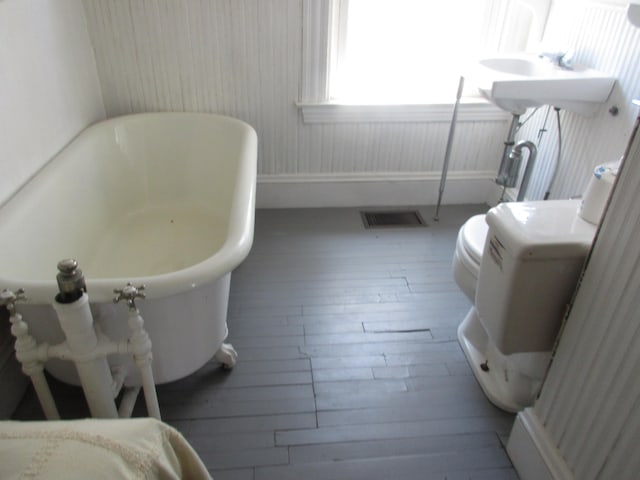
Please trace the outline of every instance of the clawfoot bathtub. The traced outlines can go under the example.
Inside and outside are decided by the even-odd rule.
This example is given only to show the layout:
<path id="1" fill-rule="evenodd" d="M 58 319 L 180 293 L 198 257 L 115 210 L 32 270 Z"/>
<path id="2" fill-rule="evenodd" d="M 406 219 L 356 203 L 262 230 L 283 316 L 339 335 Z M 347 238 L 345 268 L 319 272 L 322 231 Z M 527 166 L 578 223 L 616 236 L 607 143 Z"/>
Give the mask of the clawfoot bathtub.
<path id="1" fill-rule="evenodd" d="M 156 383 L 165 383 L 187 376 L 215 357 L 229 367 L 235 363 L 235 351 L 223 343 L 228 333 L 226 319 L 231 271 L 245 259 L 253 242 L 257 149 L 256 131 L 239 120 L 217 115 L 182 113 L 157 113 L 124 116 L 99 123 L 82 132 L 0 208 L 0 248 L 4 253 L 0 273 L 0 288 L 25 289 L 28 301 L 18 307 L 37 341 L 55 344 L 64 340 L 51 304 L 57 291 L 55 276 L 57 261 L 66 258 L 76 258 L 86 277 L 87 288 L 97 329 L 113 339 L 128 338 L 126 307 L 112 303 L 114 289 L 122 288 L 127 282 L 146 285 L 147 299 L 138 303 L 153 345 L 153 371 Z M 64 382 L 79 383 L 72 363 L 51 359 L 47 364 L 48 371 Z M 128 359 L 114 354 L 109 360 L 112 369 L 125 369 L 125 385 L 137 385 L 140 378 Z"/>

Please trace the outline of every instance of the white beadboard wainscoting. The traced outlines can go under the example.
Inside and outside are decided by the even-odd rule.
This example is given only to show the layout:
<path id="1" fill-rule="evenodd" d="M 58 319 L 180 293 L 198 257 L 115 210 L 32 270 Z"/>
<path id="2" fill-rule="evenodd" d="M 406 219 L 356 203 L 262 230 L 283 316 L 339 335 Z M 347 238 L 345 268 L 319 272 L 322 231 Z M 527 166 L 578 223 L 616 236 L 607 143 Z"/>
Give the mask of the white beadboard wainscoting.
<path id="1" fill-rule="evenodd" d="M 636 479 L 640 468 L 640 457 L 637 452 L 640 423 L 640 383 L 637 378 L 640 367 L 640 324 L 637 319 L 640 306 L 640 204 L 637 197 L 640 186 L 640 135 L 636 135 L 614 191 L 600 231 L 596 238 L 582 281 L 564 328 L 540 397 L 532 408 L 520 413 L 508 445 L 508 451 L 523 480 L 534 479 Z"/>

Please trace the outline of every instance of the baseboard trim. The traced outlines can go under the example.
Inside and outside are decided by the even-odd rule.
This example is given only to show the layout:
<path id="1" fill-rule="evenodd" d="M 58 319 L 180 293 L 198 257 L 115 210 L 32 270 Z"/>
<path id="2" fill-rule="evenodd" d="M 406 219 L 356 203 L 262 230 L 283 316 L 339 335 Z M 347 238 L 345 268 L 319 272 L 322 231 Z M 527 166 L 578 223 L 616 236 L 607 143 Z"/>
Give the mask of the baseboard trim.
<path id="1" fill-rule="evenodd" d="M 507 444 L 507 452 L 518 474 L 522 480 L 575 480 L 573 475 L 561 454 L 549 435 L 546 429 L 532 408 L 528 408 L 518 413 Z"/>
<path id="2" fill-rule="evenodd" d="M 268 175 L 258 175 L 256 204 L 258 208 L 305 208 L 328 207 L 362 207 L 416 205 L 436 205 L 439 195 L 441 172 L 407 172 L 397 173 L 384 173 L 332 174 Z M 491 203 L 496 191 L 494 181 L 495 171 L 456 171 L 448 173 L 443 196 L 443 204 L 468 204 Z"/>

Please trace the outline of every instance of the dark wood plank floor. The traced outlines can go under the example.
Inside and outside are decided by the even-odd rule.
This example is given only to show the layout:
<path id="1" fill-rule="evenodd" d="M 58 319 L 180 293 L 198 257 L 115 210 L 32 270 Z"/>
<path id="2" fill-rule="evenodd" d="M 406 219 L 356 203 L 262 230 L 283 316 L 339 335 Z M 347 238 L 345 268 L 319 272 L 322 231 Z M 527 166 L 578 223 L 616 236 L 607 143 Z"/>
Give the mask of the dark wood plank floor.
<path id="1" fill-rule="evenodd" d="M 164 420 L 180 430 L 200 454 L 216 480 L 327 479 L 517 479 L 502 445 L 514 418 L 492 406 L 483 395 L 456 340 L 456 329 L 470 306 L 451 278 L 451 263 L 457 230 L 466 218 L 483 210 L 478 206 L 448 206 L 441 209 L 440 222 L 432 222 L 433 207 L 420 209 L 429 226 L 425 228 L 364 229 L 357 209 L 262 210 L 257 212 L 255 242 L 249 258 L 233 273 L 229 315 L 229 340 L 239 352 L 239 364 L 229 373 L 213 361 L 188 378 L 157 388 Z M 55 383 L 56 398 L 65 419 L 86 416 L 79 389 Z M 43 417 L 31 389 L 14 415 L 17 420 Z M 145 414 L 140 405 L 136 413 Z"/>

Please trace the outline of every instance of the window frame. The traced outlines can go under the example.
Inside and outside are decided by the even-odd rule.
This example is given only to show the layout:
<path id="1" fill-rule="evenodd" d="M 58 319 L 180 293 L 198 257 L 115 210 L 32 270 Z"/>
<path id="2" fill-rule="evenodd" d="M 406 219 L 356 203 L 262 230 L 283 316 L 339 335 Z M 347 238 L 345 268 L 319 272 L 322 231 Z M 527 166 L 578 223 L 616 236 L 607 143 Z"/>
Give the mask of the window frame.
<path id="1" fill-rule="evenodd" d="M 457 86 L 452 86 L 451 101 L 439 103 L 415 104 L 350 104 L 330 99 L 330 75 L 338 63 L 345 44 L 346 14 L 349 0 L 303 0 L 302 49 L 302 72 L 300 98 L 296 103 L 301 112 L 303 123 L 403 122 L 440 122 L 449 120 Z M 458 118 L 458 122 L 500 120 L 508 117 L 507 113 L 502 111 L 480 96 L 466 96 L 462 99 Z M 539 41 L 542 37 L 552 0 L 519 0 L 533 11 L 535 21 L 528 41 Z"/>

